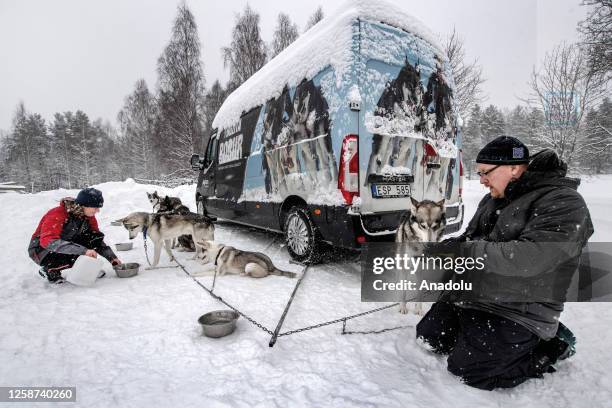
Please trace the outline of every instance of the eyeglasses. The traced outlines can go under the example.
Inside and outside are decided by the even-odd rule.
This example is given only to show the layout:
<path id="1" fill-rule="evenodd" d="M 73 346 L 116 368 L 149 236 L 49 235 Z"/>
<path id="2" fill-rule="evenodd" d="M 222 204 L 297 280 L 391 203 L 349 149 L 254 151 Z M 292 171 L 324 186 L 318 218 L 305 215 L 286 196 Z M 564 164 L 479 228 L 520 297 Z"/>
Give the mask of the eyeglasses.
<path id="1" fill-rule="evenodd" d="M 478 172 L 475 173 L 480 177 L 485 177 L 489 175 L 491 173 L 496 169 L 502 165 L 498 165 L 486 171 Z"/>

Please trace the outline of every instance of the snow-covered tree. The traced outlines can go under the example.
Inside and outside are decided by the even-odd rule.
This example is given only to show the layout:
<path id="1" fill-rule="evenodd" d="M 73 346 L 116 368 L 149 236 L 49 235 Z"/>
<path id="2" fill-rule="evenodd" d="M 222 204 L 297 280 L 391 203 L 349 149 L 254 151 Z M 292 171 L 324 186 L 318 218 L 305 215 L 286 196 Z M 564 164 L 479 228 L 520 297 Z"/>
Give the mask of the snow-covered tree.
<path id="1" fill-rule="evenodd" d="M 309 18 L 306 24 L 304 31 L 307 31 L 316 24 L 324 18 L 324 14 L 323 11 L 322 6 L 319 5 L 318 7 Z"/>
<path id="2" fill-rule="evenodd" d="M 280 12 L 278 15 L 277 25 L 274 34 L 271 48 L 272 50 L 272 58 L 278 54 L 298 38 L 299 34 L 297 25 L 293 23 L 288 15 Z"/>
<path id="3" fill-rule="evenodd" d="M 583 0 L 582 4 L 589 8 L 587 18 L 579 24 L 579 30 L 582 34 L 582 40 L 585 47 L 588 58 L 589 67 L 595 73 L 599 75 L 605 76 L 608 80 L 612 79 L 612 0 Z"/>
<path id="4" fill-rule="evenodd" d="M 477 60 L 469 62 L 466 59 L 464 47 L 464 42 L 459 36 L 454 28 L 453 31 L 447 39 L 445 46 L 445 50 L 448 57 L 455 85 L 454 93 L 453 95 L 456 109 L 463 119 L 467 120 L 469 114 L 473 106 L 480 103 L 484 100 L 482 89 L 482 85 L 485 81 L 482 74 L 482 69 Z"/>
<path id="5" fill-rule="evenodd" d="M 157 158 L 153 150 L 153 141 L 156 112 L 156 106 L 154 98 L 149 91 L 146 83 L 142 78 L 136 82 L 134 91 L 125 100 L 124 105 L 118 116 L 122 137 L 126 143 L 127 153 L 126 159 L 131 168 L 133 177 L 138 177 L 148 179 L 156 179 L 158 169 Z"/>
<path id="6" fill-rule="evenodd" d="M 260 35 L 259 18 L 259 14 L 253 10 L 247 5 L 242 14 L 237 14 L 235 25 L 232 31 L 232 40 L 230 46 L 222 48 L 224 59 L 224 66 L 229 67 L 230 73 L 230 82 L 228 86 L 231 90 L 235 89 L 243 83 L 262 67 L 266 61 L 266 46 Z"/>
<path id="7" fill-rule="evenodd" d="M 493 105 L 489 105 L 484 111 L 482 115 L 481 120 L 482 142 L 485 144 L 491 141 L 497 137 L 503 135 L 505 127 L 505 123 L 503 115 L 500 109 L 499 109 Z"/>
<path id="8" fill-rule="evenodd" d="M 160 156 L 163 160 L 166 170 L 174 174 L 193 174 L 189 164 L 189 159 L 192 153 L 200 149 L 203 133 L 203 100 L 205 89 L 205 79 L 201 59 L 201 46 L 194 17 L 186 5 L 182 4 L 178 8 L 178 13 L 173 25 L 171 39 L 158 60 L 158 104 L 160 112 L 156 126 L 156 144 L 160 149 Z"/>
<path id="9" fill-rule="evenodd" d="M 534 70 L 530 82 L 532 92 L 529 103 L 544 112 L 546 120 L 534 143 L 553 150 L 570 165 L 588 151 L 584 142 L 583 118 L 588 109 L 595 106 L 605 92 L 601 76 L 593 73 L 587 62 L 587 55 L 582 48 L 574 44 L 562 43 L 546 54 L 542 65 L 538 70 Z"/>

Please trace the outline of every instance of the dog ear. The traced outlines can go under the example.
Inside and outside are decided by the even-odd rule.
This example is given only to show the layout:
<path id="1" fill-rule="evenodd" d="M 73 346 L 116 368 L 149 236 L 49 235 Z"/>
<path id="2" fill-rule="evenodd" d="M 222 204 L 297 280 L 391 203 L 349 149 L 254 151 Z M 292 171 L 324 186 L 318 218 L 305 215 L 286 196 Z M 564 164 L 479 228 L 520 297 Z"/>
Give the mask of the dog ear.
<path id="1" fill-rule="evenodd" d="M 414 212 L 418 209 L 420 202 L 416 200 L 412 197 L 410 197 L 411 203 L 411 211 Z"/>
<path id="2" fill-rule="evenodd" d="M 445 200 L 446 199 L 443 199 L 437 202 L 436 203 L 437 206 L 443 208 L 444 208 Z"/>

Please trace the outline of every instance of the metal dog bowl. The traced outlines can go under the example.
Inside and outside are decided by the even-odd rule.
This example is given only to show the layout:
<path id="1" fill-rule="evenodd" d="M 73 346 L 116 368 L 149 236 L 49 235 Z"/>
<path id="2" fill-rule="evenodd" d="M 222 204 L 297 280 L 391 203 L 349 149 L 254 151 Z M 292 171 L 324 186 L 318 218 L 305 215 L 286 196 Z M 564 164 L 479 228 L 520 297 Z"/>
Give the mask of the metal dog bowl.
<path id="1" fill-rule="evenodd" d="M 115 244 L 117 251 L 127 251 L 132 249 L 133 247 L 133 243 L 131 242 L 127 242 L 125 243 L 119 243 Z"/>
<path id="2" fill-rule="evenodd" d="M 198 320 L 203 329 L 203 333 L 208 337 L 217 338 L 231 334 L 236 329 L 236 320 L 240 317 L 237 312 L 230 310 L 219 310 L 207 313 L 201 316 Z"/>
<path id="3" fill-rule="evenodd" d="M 126 264 L 116 265 L 114 267 L 115 272 L 119 278 L 128 278 L 137 275 L 140 267 L 140 263 L 124 263 Z"/>

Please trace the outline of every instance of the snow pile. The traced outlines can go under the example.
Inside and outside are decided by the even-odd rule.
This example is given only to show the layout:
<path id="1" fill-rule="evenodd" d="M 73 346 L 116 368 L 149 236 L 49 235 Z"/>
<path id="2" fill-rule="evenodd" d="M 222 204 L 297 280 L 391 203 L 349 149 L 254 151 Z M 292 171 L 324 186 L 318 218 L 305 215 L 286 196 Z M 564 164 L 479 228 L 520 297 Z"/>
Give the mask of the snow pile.
<path id="1" fill-rule="evenodd" d="M 337 12 L 325 18 L 301 36 L 293 43 L 264 66 L 229 96 L 219 110 L 213 122 L 213 128 L 227 128 L 238 121 L 242 113 L 262 104 L 272 98 L 279 96 L 285 84 L 294 87 L 305 78 L 311 78 L 328 66 L 333 68 L 337 87 L 339 89 L 350 73 L 350 67 L 352 60 L 353 23 L 358 18 L 386 23 L 417 35 L 432 45 L 440 55 L 444 55 L 443 49 L 439 44 L 436 36 L 419 21 L 394 5 L 382 0 L 349 0 L 341 6 Z"/>
<path id="2" fill-rule="evenodd" d="M 353 84 L 350 89 L 348 95 L 348 99 L 349 103 L 354 104 L 360 104 L 361 102 L 361 97 L 360 93 L 359 88 L 357 84 Z"/>
<path id="3" fill-rule="evenodd" d="M 446 370 L 446 360 L 423 349 L 415 339 L 414 327 L 372 335 L 340 335 L 341 325 L 334 325 L 281 338 L 273 349 L 268 348 L 270 336 L 241 318 L 233 335 L 219 339 L 203 338 L 196 319 L 207 312 L 224 308 L 175 267 L 141 272 L 128 280 L 109 275 L 90 288 L 47 284 L 36 273 L 37 268 L 29 259 L 25 248 L 41 216 L 63 197 L 77 194 L 76 190 L 57 190 L 30 195 L 0 194 L 0 224 L 3 228 L 0 277 L 0 383 L 9 386 L 77 386 L 77 406 L 90 407 L 200 407 L 267 406 L 450 407 L 608 407 L 612 396 L 612 349 L 608 341 L 612 336 L 612 314 L 608 303 L 568 304 L 560 319 L 578 336 L 577 355 L 557 365 L 558 372 L 508 390 L 488 392 L 467 387 Z M 359 263 L 334 261 L 310 269 L 297 294 L 282 330 L 290 330 L 368 310 L 381 304 L 361 303 Z M 296 280 L 276 276 L 260 279 L 224 276 L 217 279 L 215 292 L 267 327 L 274 329 Z M 100 184 L 106 202 L 98 218 L 109 244 L 126 241 L 128 232 L 109 223 L 133 211 L 149 211 L 146 191 L 178 196 L 194 210 L 195 185 L 171 189 L 142 185 L 130 181 Z M 291 263 L 278 235 L 220 223 L 215 233 L 218 242 L 268 254 L 280 269 L 300 271 Z M 609 210 L 612 176 L 584 180 L 580 188 L 590 209 L 596 231 L 594 241 L 612 241 L 612 224 Z M 347 322 L 347 330 L 377 330 L 402 325 L 415 326 L 420 317 L 400 315 L 395 308 Z M 469 220 L 485 191 L 476 180 L 464 182 L 466 216 Z M 146 264 L 140 236 L 132 251 L 118 253 L 123 260 Z M 198 271 L 198 262 L 188 260 L 193 254 L 174 252 L 189 270 Z M 161 265 L 169 265 L 167 254 L 162 254 Z M 203 276 L 202 283 L 210 285 L 212 278 Z"/>

